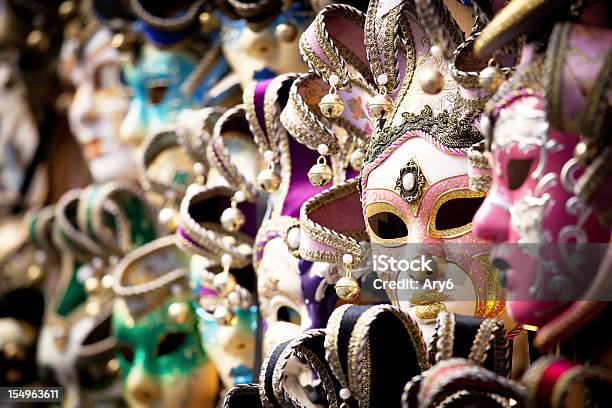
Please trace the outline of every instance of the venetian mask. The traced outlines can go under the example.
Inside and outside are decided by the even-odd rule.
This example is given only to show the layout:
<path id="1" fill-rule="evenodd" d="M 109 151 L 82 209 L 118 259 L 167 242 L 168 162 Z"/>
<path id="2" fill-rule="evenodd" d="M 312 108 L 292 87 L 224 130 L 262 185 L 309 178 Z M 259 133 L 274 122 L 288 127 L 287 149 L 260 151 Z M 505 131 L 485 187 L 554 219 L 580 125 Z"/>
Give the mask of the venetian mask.
<path id="1" fill-rule="evenodd" d="M 198 59 L 192 54 L 183 49 L 161 49 L 149 44 L 145 44 L 134 62 L 124 67 L 124 77 L 127 84 L 132 89 L 132 96 L 127 114 L 121 125 L 119 134 L 122 141 L 136 146 L 140 144 L 150 132 L 158 130 L 162 126 L 174 123 L 180 110 L 186 108 L 192 108 L 199 105 L 202 95 L 194 90 L 187 90 L 186 87 L 194 85 L 186 82 L 198 63 Z"/>
<path id="2" fill-rule="evenodd" d="M 191 284 L 194 295 L 197 301 L 196 311 L 198 316 L 200 333 L 203 347 L 218 371 L 225 388 L 229 389 L 235 385 L 253 382 L 253 370 L 255 361 L 257 318 L 257 306 L 253 304 L 252 297 L 248 291 L 237 284 L 228 292 L 225 288 L 215 287 L 215 276 L 222 272 L 219 267 L 202 256 L 193 255 L 191 261 Z"/>
<path id="3" fill-rule="evenodd" d="M 327 262 L 309 262 L 299 257 L 300 238 L 299 211 L 303 202 L 317 193 L 318 189 L 310 183 L 306 171 L 310 162 L 316 160 L 316 154 L 300 143 L 294 127 L 277 126 L 277 122 L 287 101 L 290 90 L 296 78 L 296 74 L 287 74 L 268 80 L 253 82 L 245 89 L 244 98 L 247 118 L 256 138 L 259 148 L 268 164 L 268 169 L 261 172 L 258 178 L 259 188 L 268 192 L 267 214 L 256 236 L 255 266 L 258 278 L 258 296 L 263 323 L 265 352 L 277 344 L 294 338 L 305 330 L 323 327 L 337 300 L 331 284 L 335 268 Z"/>
<path id="4" fill-rule="evenodd" d="M 20 192 L 26 179 L 26 171 L 33 157 L 39 142 L 38 128 L 27 102 L 25 89 L 21 83 L 17 80 L 14 69 L 9 63 L 3 61 L 0 65 L 0 97 L 3 102 L 0 108 L 0 214 L 7 213 L 20 197 Z"/>
<path id="5" fill-rule="evenodd" d="M 444 309 L 475 316 L 499 316 L 505 310 L 496 271 L 488 263 L 489 245 L 472 234 L 472 218 L 482 201 L 485 193 L 471 191 L 468 183 L 466 151 L 470 145 L 482 139 L 477 119 L 481 112 L 467 107 L 474 96 L 461 87 L 451 75 L 449 66 L 431 55 L 430 48 L 432 44 L 414 10 L 397 2 L 381 2 L 373 12 L 348 19 L 344 10 L 330 8 L 320 14 L 302 38 L 301 46 L 310 63 L 319 67 L 332 87 L 331 94 L 337 93 L 349 109 L 338 110 L 341 119 L 364 133 L 376 126 L 361 168 L 361 201 L 366 228 L 371 243 L 374 270 L 384 282 L 414 282 L 416 287 L 403 289 L 386 287 L 389 298 L 418 321 L 426 337 L 430 335 L 436 315 Z M 388 55 L 383 55 L 384 45 L 371 41 L 363 27 L 380 27 L 379 42 L 393 38 L 398 34 L 384 21 L 396 17 L 405 20 L 411 29 L 403 31 L 409 45 L 405 52 L 396 53 L 398 71 L 386 69 Z M 341 44 L 353 53 L 341 52 L 345 63 L 355 69 L 339 70 L 324 51 L 336 43 Z M 442 79 L 432 84 L 420 79 L 434 69 Z M 371 82 L 376 84 L 379 94 L 372 96 L 363 83 L 372 77 Z M 392 259 L 417 266 L 411 270 L 384 262 Z M 455 27 L 443 26 L 442 30 L 452 39 L 460 36 Z M 432 288 L 435 282 L 453 282 L 453 290 Z M 412 261 L 430 259 L 427 267 L 420 268 Z M 337 141 L 330 140 L 328 146 L 331 153 L 339 149 Z M 322 28 L 327 30 L 329 40 L 315 34 Z M 365 40 L 366 49 L 358 48 L 355 41 Z M 324 24 L 339 21 L 344 25 Z M 325 117 L 338 116 L 329 111 Z M 368 64 L 373 55 L 376 63 Z M 318 108 L 325 105 L 322 98 Z"/>
<path id="6" fill-rule="evenodd" d="M 76 89 L 68 111 L 70 128 L 79 143 L 93 179 L 98 182 L 120 179 L 136 179 L 132 148 L 119 139 L 118 134 L 122 122 L 128 110 L 129 98 L 121 79 L 121 63 L 119 51 L 111 45 L 112 32 L 102 27 L 84 44 L 80 44 L 76 38 L 69 38 L 65 41 L 62 52 L 62 72 Z"/>
<path id="7" fill-rule="evenodd" d="M 174 244 L 174 236 L 168 236 L 141 247 L 128 255 L 117 267 L 115 289 L 120 298 L 116 301 L 113 313 L 113 332 L 118 344 L 118 358 L 122 379 L 125 400 L 130 406 L 143 407 L 158 406 L 162 407 L 195 406 L 213 407 L 217 398 L 218 378 L 216 371 L 202 348 L 197 327 L 198 321 L 188 286 L 187 271 L 188 259 Z"/>
<path id="8" fill-rule="evenodd" d="M 594 125 L 582 130 L 576 127 L 582 118 L 586 90 L 593 88 L 602 48 L 608 41 L 600 42 L 599 35 L 611 36 L 609 31 L 569 24 L 565 27 L 555 27 L 554 38 L 563 30 L 567 44 L 549 46 L 545 57 L 551 61 L 552 74 L 544 69 L 544 56 L 533 52 L 532 45 L 525 45 L 524 52 L 525 58 L 519 71 L 498 92 L 490 104 L 491 130 L 490 157 L 492 169 L 492 184 L 489 194 L 474 220 L 476 235 L 496 244 L 491 258 L 504 272 L 508 292 L 510 313 L 517 321 L 541 327 L 560 315 L 590 287 L 597 272 L 610 236 L 610 227 L 601 222 L 596 209 L 591 207 L 581 192 L 584 186 L 596 181 L 591 178 L 594 173 L 586 171 L 585 161 L 573 158 L 581 149 L 579 133 L 591 138 L 601 131 Z M 542 77 L 556 74 L 561 78 L 556 84 L 542 85 Z M 570 50 L 565 58 L 555 54 L 559 47 Z M 605 190 L 609 180 L 600 177 L 602 184 L 598 189 Z M 599 201 L 604 209 L 610 201 L 604 198 Z M 561 89 L 568 98 L 559 100 Z M 572 73 L 580 71 L 584 73 L 578 78 Z M 584 64 L 591 64 L 588 69 L 583 69 Z M 556 44 L 553 37 L 550 44 Z"/>
<path id="9" fill-rule="evenodd" d="M 313 12 L 309 5 L 301 1 L 297 1 L 286 8 L 267 25 L 255 29 L 245 19 L 233 20 L 224 16 L 222 20 L 221 41 L 224 54 L 231 67 L 238 75 L 243 88 L 252 80 L 261 80 L 271 78 L 280 74 L 295 72 L 306 72 L 307 68 L 300 55 L 298 47 L 298 42 L 301 34 L 314 16 Z"/>

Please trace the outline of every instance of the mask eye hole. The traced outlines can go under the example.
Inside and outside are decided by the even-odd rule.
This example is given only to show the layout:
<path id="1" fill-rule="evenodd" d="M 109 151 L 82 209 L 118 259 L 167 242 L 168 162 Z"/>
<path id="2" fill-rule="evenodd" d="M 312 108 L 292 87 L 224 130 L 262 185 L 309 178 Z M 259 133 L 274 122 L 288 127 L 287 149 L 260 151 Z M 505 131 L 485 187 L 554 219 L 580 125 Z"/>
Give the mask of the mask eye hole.
<path id="1" fill-rule="evenodd" d="M 95 70 L 94 74 L 95 88 L 98 89 L 106 89 L 121 86 L 121 75 L 122 77 L 119 64 L 113 64 L 109 63 L 98 66 Z"/>
<path id="2" fill-rule="evenodd" d="M 373 214 L 368 217 L 368 223 L 372 232 L 378 237 L 382 239 L 397 239 L 406 237 L 408 235 L 408 231 L 405 222 L 397 215 L 391 212 L 384 211 Z"/>
<path id="3" fill-rule="evenodd" d="M 167 355 L 176 352 L 187 339 L 187 332 L 170 332 L 163 335 L 158 344 L 157 353 L 158 357 L 159 356 Z"/>
<path id="4" fill-rule="evenodd" d="M 301 316 L 297 310 L 289 306 L 281 306 L 277 311 L 277 321 L 283 321 L 291 323 L 298 325 L 301 325 Z"/>
<path id="5" fill-rule="evenodd" d="M 149 96 L 149 100 L 152 104 L 157 105 L 162 102 L 166 94 L 168 87 L 165 85 L 156 85 L 154 86 L 150 86 L 148 89 Z"/>
<path id="6" fill-rule="evenodd" d="M 478 209 L 484 200 L 484 197 L 464 197 L 460 198 L 455 198 L 444 202 L 439 208 L 436 214 L 434 226 L 437 231 L 441 231 L 462 228 L 469 228 L 473 218 Z"/>
<path id="7" fill-rule="evenodd" d="M 117 350 L 119 354 L 120 355 L 128 362 L 133 362 L 134 358 L 134 352 L 133 348 L 129 345 L 125 343 L 120 343 Z"/>
<path id="8" fill-rule="evenodd" d="M 508 182 L 508 188 L 513 191 L 518 189 L 522 186 L 530 172 L 532 166 L 533 158 L 520 160 L 514 159 L 509 161 L 507 166 Z"/>

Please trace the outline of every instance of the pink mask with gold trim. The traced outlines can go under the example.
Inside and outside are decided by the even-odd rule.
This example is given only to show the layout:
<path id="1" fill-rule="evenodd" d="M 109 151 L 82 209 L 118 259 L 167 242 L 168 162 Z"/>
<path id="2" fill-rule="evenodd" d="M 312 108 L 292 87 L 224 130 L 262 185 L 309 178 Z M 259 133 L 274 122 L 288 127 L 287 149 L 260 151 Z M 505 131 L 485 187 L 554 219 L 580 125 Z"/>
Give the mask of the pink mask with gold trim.
<path id="1" fill-rule="evenodd" d="M 554 28 L 546 55 L 534 55 L 531 45 L 524 46 L 522 68 L 496 94 L 489 107 L 492 124 L 491 159 L 493 170 L 491 191 L 474 219 L 475 232 L 479 237 L 498 244 L 493 253 L 494 263 L 506 270 L 510 312 L 517 321 L 541 327 L 564 312 L 575 300 L 579 300 L 594 278 L 606 245 L 582 245 L 609 242 L 611 228 L 601 222 L 601 216 L 609 206 L 610 179 L 599 161 L 609 153 L 579 161 L 573 156 L 582 148 L 578 144 L 597 142 L 604 121 L 589 113 L 587 102 L 597 91 L 597 84 L 605 81 L 602 76 L 603 55 L 610 54 L 612 32 L 577 24 L 561 23 Z M 546 76 L 557 79 L 541 84 Z M 546 65 L 553 70 L 544 75 Z"/>

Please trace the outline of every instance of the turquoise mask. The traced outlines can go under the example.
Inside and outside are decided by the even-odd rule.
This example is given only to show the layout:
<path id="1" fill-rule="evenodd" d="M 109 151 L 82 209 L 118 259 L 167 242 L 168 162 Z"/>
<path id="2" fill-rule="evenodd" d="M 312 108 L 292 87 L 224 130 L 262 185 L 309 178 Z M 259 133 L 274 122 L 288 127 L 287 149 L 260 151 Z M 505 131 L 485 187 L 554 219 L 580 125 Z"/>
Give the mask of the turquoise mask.
<path id="1" fill-rule="evenodd" d="M 194 296 L 198 301 L 196 309 L 203 348 L 214 364 L 226 389 L 230 388 L 237 384 L 252 383 L 256 350 L 257 306 L 253 305 L 251 294 L 235 282 L 233 275 L 229 275 L 231 289 L 226 291 L 215 286 L 215 282 L 224 272 L 216 274 L 209 272 L 211 266 L 206 258 L 194 254 L 191 260 L 191 285 Z"/>
<path id="2" fill-rule="evenodd" d="M 138 146 L 150 132 L 163 126 L 174 123 L 178 113 L 181 109 L 198 107 L 202 98 L 202 90 L 196 90 L 188 93 L 183 90 L 186 82 L 198 63 L 198 59 L 189 53 L 182 50 L 162 50 L 147 44 L 143 48 L 135 63 L 128 65 L 124 68 L 124 79 L 133 92 L 128 112 L 120 128 L 120 138 L 125 142 Z"/>

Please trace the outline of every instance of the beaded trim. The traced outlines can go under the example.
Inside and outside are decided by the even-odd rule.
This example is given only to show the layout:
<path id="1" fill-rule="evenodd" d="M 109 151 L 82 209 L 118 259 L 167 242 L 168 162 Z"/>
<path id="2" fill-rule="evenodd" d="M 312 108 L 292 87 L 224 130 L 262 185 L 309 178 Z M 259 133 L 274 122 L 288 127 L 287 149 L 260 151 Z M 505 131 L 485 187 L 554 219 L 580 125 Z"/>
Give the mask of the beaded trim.
<path id="1" fill-rule="evenodd" d="M 130 0 L 130 6 L 135 15 L 146 23 L 156 28 L 167 31 L 176 31 L 184 29 L 188 27 L 194 23 L 204 3 L 204 0 L 195 0 L 185 12 L 174 18 L 164 18 L 151 14 L 145 7 L 142 0 Z"/>
<path id="2" fill-rule="evenodd" d="M 167 249 L 172 249 L 175 245 L 174 236 L 170 235 L 156 240 L 134 250 L 126 255 L 118 264 L 113 274 L 114 279 L 113 284 L 113 289 L 118 296 L 127 297 L 141 296 L 168 286 L 174 283 L 186 283 L 187 274 L 186 265 L 182 265 L 175 269 L 166 272 L 160 276 L 144 283 L 128 286 L 124 286 L 125 275 L 128 269 L 144 258 L 149 256 L 160 250 Z M 177 252 L 180 249 L 176 248 Z M 179 282 L 184 280 L 186 282 Z"/>
<path id="3" fill-rule="evenodd" d="M 365 231 L 360 231 L 341 233 L 332 230 L 311 220 L 308 216 L 316 210 L 324 206 L 349 195 L 355 193 L 358 183 L 357 179 L 352 179 L 334 186 L 310 198 L 302 205 L 300 213 L 300 225 L 303 233 L 315 242 L 319 242 L 331 246 L 333 249 L 329 251 L 315 251 L 304 248 L 300 248 L 300 254 L 302 258 L 310 261 L 317 262 L 317 261 L 341 264 L 343 255 L 347 253 L 353 255 L 353 266 L 359 265 L 367 259 L 367 250 L 357 239 L 364 238 L 366 241 L 366 235 Z"/>
<path id="4" fill-rule="evenodd" d="M 246 118 L 246 110 L 245 106 L 241 104 L 229 109 L 224 113 L 220 117 L 215 124 L 212 137 L 207 148 L 207 157 L 209 162 L 216 167 L 219 172 L 232 187 L 239 191 L 244 191 L 247 200 L 251 201 L 255 201 L 258 194 L 258 191 L 255 185 L 246 179 L 237 166 L 232 161 L 229 153 L 225 146 L 224 139 L 225 126 L 232 121 L 237 120 L 243 120 L 245 123 L 245 129 L 249 127 Z"/>
<path id="5" fill-rule="evenodd" d="M 325 357 L 332 372 L 342 387 L 348 389 L 349 387 L 348 379 L 342 368 L 338 347 L 338 339 L 341 323 L 344 315 L 352 305 L 350 304 L 345 304 L 335 309 L 332 313 L 328 320 L 327 327 L 325 333 L 325 340 L 324 345 L 326 350 Z"/>
<path id="6" fill-rule="evenodd" d="M 301 143 L 307 146 L 312 150 L 316 150 L 319 144 L 324 144 L 328 147 L 328 151 L 330 155 L 336 154 L 341 150 L 337 139 L 331 128 L 322 121 L 310 108 L 300 93 L 300 89 L 308 89 L 308 82 L 319 80 L 313 73 L 307 73 L 299 76 L 295 81 L 290 91 L 287 105 L 281 114 L 280 119 L 282 124 L 292 136 L 293 136 Z M 289 113 L 290 110 L 297 117 L 298 123 L 294 123 Z"/>
<path id="7" fill-rule="evenodd" d="M 351 86 L 350 80 L 357 82 L 364 88 L 371 89 L 375 82 L 369 67 L 366 61 L 361 61 L 350 48 L 331 37 L 326 25 L 326 20 L 335 17 L 345 18 L 359 27 L 364 27 L 365 17 L 363 13 L 353 7 L 342 4 L 332 4 L 321 10 L 313 22 L 309 30 L 314 31 L 314 38 L 331 65 L 326 62 L 313 50 L 308 42 L 309 35 L 303 35 L 300 40 L 299 45 L 300 52 L 310 69 L 328 83 L 331 76 L 336 75 L 340 80 L 338 87 L 344 89 L 350 90 Z M 353 75 L 349 69 L 349 63 L 356 72 L 360 75 Z"/>
<path id="8" fill-rule="evenodd" d="M 480 394 L 479 389 L 486 390 L 486 397 L 498 401 L 497 397 L 512 398 L 519 402 L 525 401 L 525 389 L 518 383 L 508 379 L 476 365 L 469 360 L 461 358 L 451 358 L 440 362 L 422 375 L 415 377 L 406 384 L 401 400 L 403 408 L 409 407 L 411 403 L 418 400 L 420 406 L 446 406 L 441 404 L 456 393 L 458 389 L 467 383 L 471 383 L 470 390 L 462 390 L 466 393 L 473 393 Z"/>
<path id="9" fill-rule="evenodd" d="M 186 250 L 220 262 L 223 255 L 228 254 L 232 256 L 232 268 L 242 268 L 251 263 L 253 239 L 240 231 L 232 232 L 226 231 L 221 225 L 210 222 L 199 224 L 191 214 L 192 206 L 213 197 L 224 196 L 229 198 L 233 196 L 234 191 L 224 185 L 216 187 L 200 187 L 196 189 L 191 189 L 181 202 L 179 224 L 176 234 L 176 241 L 179 246 Z"/>
<path id="10" fill-rule="evenodd" d="M 413 320 L 396 307 L 389 305 L 378 305 L 367 309 L 358 319 L 353 329 L 349 343 L 348 352 L 348 369 L 349 383 L 351 391 L 358 395 L 361 403 L 369 400 L 370 387 L 371 385 L 368 377 L 369 371 L 366 366 L 370 358 L 368 350 L 370 331 L 373 323 L 381 314 L 391 314 L 401 322 L 409 336 L 421 371 L 427 370 L 429 367 L 426 354 L 426 346 L 421 331 Z"/>
<path id="11" fill-rule="evenodd" d="M 230 389 L 225 396 L 223 401 L 222 408 L 235 408 L 236 406 L 232 404 L 232 399 L 239 395 L 250 395 L 255 398 L 259 398 L 259 389 L 257 384 L 237 384 Z"/>
<path id="12" fill-rule="evenodd" d="M 142 190 L 136 185 L 126 182 L 114 181 L 98 186 L 90 186 L 84 190 L 78 208 L 78 219 L 81 230 L 86 231 L 91 238 L 102 244 L 115 254 L 123 255 L 154 238 L 158 232 L 153 208 L 149 204 Z M 144 212 L 136 219 L 131 218 L 128 212 L 129 206 L 136 203 Z M 105 225 L 104 219 L 106 214 L 111 214 L 115 223 L 114 230 Z M 142 232 L 148 237 L 138 236 L 133 232 Z M 138 225 L 137 231 L 133 229 Z"/>
<path id="13" fill-rule="evenodd" d="M 570 389 L 572 384 L 589 379 L 612 384 L 612 373 L 608 370 L 599 367 L 591 366 L 584 366 L 570 361 L 562 357 L 547 356 L 538 359 L 524 375 L 522 381 L 526 388 L 527 394 L 527 402 L 529 406 L 539 406 L 543 398 L 547 399 L 547 406 L 555 408 L 563 407 L 567 393 Z M 569 365 L 574 364 L 574 366 L 567 369 L 557 378 L 553 387 L 551 395 L 540 395 L 540 384 L 545 371 L 552 365 L 566 360 Z"/>
<path id="14" fill-rule="evenodd" d="M 55 245 L 74 256 L 78 260 L 85 262 L 96 256 L 103 256 L 105 252 L 100 245 L 99 245 L 82 232 L 76 226 L 76 220 L 71 220 L 69 213 L 70 209 L 74 209 L 74 216 L 76 216 L 76 210 L 83 190 L 75 189 L 67 192 L 60 198 L 55 207 L 55 217 L 53 229 L 53 240 Z"/>
<path id="15" fill-rule="evenodd" d="M 463 33 L 450 13 L 447 7 L 442 0 L 415 0 L 417 14 L 427 35 L 433 44 L 437 45 L 441 48 L 443 55 L 447 60 L 451 58 L 456 46 L 464 41 Z"/>
<path id="16" fill-rule="evenodd" d="M 252 2 L 237 0 L 226 0 L 232 7 L 237 14 L 244 18 L 252 18 L 264 14 L 269 11 L 275 8 L 280 6 L 281 1 L 277 0 L 259 0 Z"/>
<path id="17" fill-rule="evenodd" d="M 295 407 L 307 407 L 283 387 L 283 379 L 285 374 L 285 370 L 290 358 L 296 356 L 309 365 L 312 370 L 318 375 L 322 383 L 323 388 L 326 392 L 327 406 L 335 408 L 339 406 L 336 394 L 337 392 L 332 381 L 331 374 L 328 370 L 325 363 L 314 352 L 309 349 L 307 343 L 316 337 L 323 338 L 325 335 L 325 329 L 312 329 L 306 331 L 287 345 L 282 352 L 273 369 L 273 391 L 275 396 L 282 406 Z"/>
<path id="18" fill-rule="evenodd" d="M 181 196 L 185 194 L 186 186 L 181 183 L 177 183 L 173 182 L 169 185 L 151 178 L 147 173 L 147 169 L 152 163 L 164 150 L 175 147 L 180 146 L 177 135 L 173 129 L 166 129 L 158 132 L 145 140 L 142 147 L 142 153 L 139 168 L 139 177 L 141 185 L 146 189 L 154 191 L 164 197 L 167 191 L 171 190 L 175 192 L 177 196 Z"/>
<path id="19" fill-rule="evenodd" d="M 180 144 L 184 147 L 190 156 L 197 162 L 207 165 L 206 148 L 212 135 L 214 125 L 225 110 L 218 107 L 208 107 L 196 110 L 186 109 L 181 111 L 178 116 L 175 131 Z"/>

